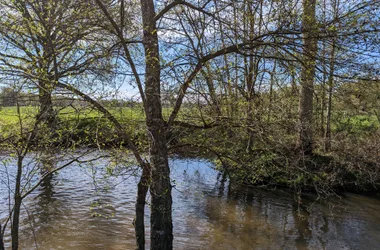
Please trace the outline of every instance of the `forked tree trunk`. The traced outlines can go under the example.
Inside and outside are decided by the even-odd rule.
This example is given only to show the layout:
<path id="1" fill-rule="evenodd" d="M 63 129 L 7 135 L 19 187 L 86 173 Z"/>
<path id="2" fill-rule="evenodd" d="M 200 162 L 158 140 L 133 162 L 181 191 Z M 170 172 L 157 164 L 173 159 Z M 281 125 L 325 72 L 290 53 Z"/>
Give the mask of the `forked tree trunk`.
<path id="1" fill-rule="evenodd" d="M 303 52 L 303 68 L 301 74 L 301 88 L 299 108 L 300 127 L 299 130 L 299 146 L 302 154 L 309 155 L 313 152 L 313 103 L 314 81 L 316 58 L 317 51 L 316 24 L 315 9 L 316 11 L 316 0 L 303 0 L 303 20 L 302 18 L 303 26 L 304 45 Z"/>
<path id="2" fill-rule="evenodd" d="M 152 180 L 150 188 L 151 200 L 151 250 L 169 250 L 173 248 L 172 201 L 171 190 L 170 171 L 168 161 L 167 136 L 167 128 L 162 116 L 162 111 L 160 91 L 160 67 L 159 56 L 158 39 L 155 21 L 154 19 L 155 15 L 154 4 L 153 0 L 141 0 L 142 18 L 144 30 L 143 33 L 143 38 L 145 54 L 145 63 L 146 67 L 145 78 L 145 88 L 147 115 L 146 121 L 151 142 L 150 157 Z"/>

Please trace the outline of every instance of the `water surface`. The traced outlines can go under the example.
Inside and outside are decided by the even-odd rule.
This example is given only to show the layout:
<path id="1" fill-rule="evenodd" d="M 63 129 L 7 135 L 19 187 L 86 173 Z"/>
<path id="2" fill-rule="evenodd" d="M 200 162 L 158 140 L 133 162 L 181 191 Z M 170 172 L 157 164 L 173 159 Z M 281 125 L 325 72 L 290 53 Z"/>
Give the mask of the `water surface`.
<path id="1" fill-rule="evenodd" d="M 346 194 L 344 198 L 336 198 L 327 203 L 313 202 L 314 197 L 304 199 L 300 209 L 291 193 L 283 190 L 268 190 L 230 185 L 227 179 L 214 169 L 212 163 L 201 159 L 185 159 L 175 158 L 170 161 L 172 171 L 171 175 L 175 186 L 173 190 L 174 249 L 326 249 L 380 249 L 380 201 L 377 196 L 372 197 L 350 194 Z M 41 185 L 24 203 L 21 222 L 22 226 L 20 239 L 21 249 L 73 249 L 77 250 L 104 249 L 109 250 L 134 249 L 134 230 L 132 224 L 134 216 L 134 203 L 138 178 L 129 173 L 122 176 L 105 178 L 103 170 L 108 161 L 103 160 L 91 165 L 73 165 L 63 170 Z M 2 221 L 7 215 L 7 187 L 3 170 L 0 185 L 0 217 Z M 5 240 L 9 246 L 9 234 Z M 148 214 L 145 222 L 149 225 Z"/>

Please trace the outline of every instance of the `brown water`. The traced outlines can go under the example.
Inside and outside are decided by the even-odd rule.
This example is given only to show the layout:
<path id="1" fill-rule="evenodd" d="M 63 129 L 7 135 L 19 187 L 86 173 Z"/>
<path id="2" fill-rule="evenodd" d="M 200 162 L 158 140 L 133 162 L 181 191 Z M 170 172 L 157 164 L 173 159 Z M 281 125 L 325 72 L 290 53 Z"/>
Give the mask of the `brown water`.
<path id="1" fill-rule="evenodd" d="M 173 190 L 174 249 L 330 249 L 380 249 L 380 201 L 377 196 L 372 197 L 348 194 L 343 198 L 332 199 L 328 204 L 312 203 L 313 197 L 304 199 L 303 209 L 299 210 L 292 194 L 282 190 L 266 190 L 258 188 L 234 187 L 216 171 L 212 169 L 212 164 L 206 161 L 197 159 L 171 159 L 173 183 L 177 186 Z M 103 249 L 107 250 L 134 249 L 134 231 L 132 225 L 137 178 L 129 175 L 107 178 L 103 178 L 102 167 L 107 162 L 101 161 L 92 166 L 70 166 L 45 183 L 24 202 L 25 206 L 22 212 L 21 249 L 73 249 L 78 250 Z M 0 184 L 0 218 L 4 219 L 7 214 L 7 188 L 3 175 Z M 100 179 L 95 183 L 92 175 Z M 9 247 L 9 235 L 5 239 Z"/>

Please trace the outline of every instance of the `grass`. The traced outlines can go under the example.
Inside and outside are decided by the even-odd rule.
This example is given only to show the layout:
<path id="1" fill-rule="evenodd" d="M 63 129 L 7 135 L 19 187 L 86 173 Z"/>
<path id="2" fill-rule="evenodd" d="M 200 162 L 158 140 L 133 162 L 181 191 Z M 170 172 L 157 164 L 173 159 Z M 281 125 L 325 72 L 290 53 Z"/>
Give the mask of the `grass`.
<path id="1" fill-rule="evenodd" d="M 118 120 L 123 123 L 129 124 L 140 123 L 145 122 L 145 113 L 142 107 L 137 106 L 135 107 L 117 107 L 107 108 L 110 113 Z M 89 119 L 94 119 L 103 117 L 103 114 L 96 110 L 88 107 L 66 107 L 59 110 L 59 118 L 62 120 Z M 19 122 L 19 116 L 17 112 L 17 107 L 2 107 L 0 110 L 0 125 L 6 125 L 15 124 Z M 25 107 L 20 107 L 20 112 L 22 120 L 33 120 L 38 112 L 38 107 L 32 106 Z M 197 109 L 192 110 L 186 109 L 179 113 L 179 118 L 182 120 L 186 120 L 189 116 L 199 112 Z M 163 117 L 168 118 L 172 110 L 168 108 L 163 108 Z"/>
<path id="2" fill-rule="evenodd" d="M 108 119 L 104 118 L 104 115 L 96 110 L 85 106 L 80 106 L 76 107 L 67 107 L 62 109 L 56 108 L 55 109 L 58 113 L 61 131 L 68 133 L 72 136 L 72 139 L 87 143 L 97 141 L 97 143 L 101 142 L 108 143 L 120 141 L 120 138 L 117 138 L 117 132 L 113 124 L 110 123 Z M 4 107 L 0 109 L 0 138 L 5 138 L 16 135 L 20 135 L 20 121 L 21 119 L 24 131 L 31 129 L 35 121 L 35 118 L 38 112 L 38 107 L 28 106 L 26 107 L 20 107 L 20 115 L 18 112 L 17 107 Z M 108 110 L 118 119 L 120 123 L 124 124 L 127 133 L 131 135 L 132 138 L 141 138 L 145 133 L 145 116 L 143 110 L 139 107 L 115 107 Z"/>
<path id="3" fill-rule="evenodd" d="M 333 118 L 332 125 L 333 131 L 337 133 L 345 131 L 351 134 L 355 134 L 359 135 L 365 133 L 378 130 L 380 127 L 380 123 L 376 116 L 364 115 L 338 116 Z M 108 109 L 113 116 L 127 127 L 139 126 L 145 122 L 145 114 L 142 107 L 138 105 L 134 107 L 112 107 Z M 59 111 L 59 117 L 62 122 L 74 122 L 88 119 L 93 121 L 100 120 L 104 117 L 103 114 L 96 110 L 85 106 L 82 107 L 67 107 L 60 109 L 55 108 Z M 7 128 L 14 126 L 19 123 L 19 115 L 17 111 L 17 107 L 2 107 L 0 110 L 0 132 Z M 24 106 L 20 108 L 21 119 L 25 125 L 28 124 L 32 124 L 38 111 L 38 107 L 34 106 Z M 184 121 L 188 121 L 192 123 L 196 122 L 192 116 L 199 114 L 199 110 L 191 108 L 184 108 L 179 114 L 178 119 Z M 166 119 L 170 116 L 171 109 L 167 108 L 163 108 L 163 114 Z"/>
<path id="4" fill-rule="evenodd" d="M 17 111 L 17 107 L 4 107 L 0 109 L 0 126 L 5 125 L 15 124 L 19 122 L 19 116 Z M 33 119 L 35 119 L 34 118 L 38 111 L 36 107 L 20 107 L 20 111 L 21 117 L 22 120 Z"/>
<path id="5" fill-rule="evenodd" d="M 85 107 L 79 108 L 67 107 L 59 110 L 59 118 L 62 120 L 87 119 L 88 118 L 94 119 L 103 117 L 103 114 L 102 114 L 96 110 Z M 139 108 L 121 107 L 123 108 L 115 108 L 109 109 L 110 113 L 116 117 L 119 120 L 123 122 L 129 122 L 133 121 L 142 122 L 145 120 L 145 116 L 143 110 Z M 4 107 L 0 109 L 0 125 L 13 125 L 19 122 L 19 115 L 17 111 L 17 107 Z M 31 106 L 26 107 L 20 107 L 20 116 L 23 121 L 28 120 L 34 120 L 39 108 Z"/>
<path id="6" fill-rule="evenodd" d="M 71 139 L 83 144 L 94 142 L 100 143 L 101 142 L 108 145 L 115 145 L 123 139 L 118 137 L 118 133 L 115 128 L 115 126 L 96 109 L 86 106 L 77 105 L 63 108 L 55 107 L 55 109 L 58 113 L 60 132 L 71 134 Z M 124 126 L 127 134 L 129 134 L 136 144 L 144 146 L 147 142 L 146 134 L 145 113 L 141 105 L 137 105 L 133 107 L 106 107 L 109 112 Z M 20 135 L 20 128 L 19 121 L 21 120 L 24 131 L 32 129 L 39 107 L 33 106 L 20 107 L 20 116 L 16 107 L 4 107 L 0 109 L 0 138 L 5 138 L 16 135 Z M 185 121 L 190 118 L 194 124 L 194 116 L 198 111 L 191 108 L 187 108 L 178 114 L 178 119 Z M 163 114 L 166 120 L 171 113 L 171 109 L 167 108 L 163 108 Z"/>

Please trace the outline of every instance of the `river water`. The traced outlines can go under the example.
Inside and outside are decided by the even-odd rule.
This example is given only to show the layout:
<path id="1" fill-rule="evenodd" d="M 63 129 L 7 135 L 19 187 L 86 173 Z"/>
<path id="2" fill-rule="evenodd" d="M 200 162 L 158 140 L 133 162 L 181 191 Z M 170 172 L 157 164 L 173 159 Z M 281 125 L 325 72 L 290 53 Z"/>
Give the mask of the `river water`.
<path id="1" fill-rule="evenodd" d="M 328 203 L 314 202 L 315 197 L 304 198 L 300 209 L 296 203 L 293 195 L 287 191 L 233 186 L 217 171 L 213 169 L 213 164 L 206 160 L 186 158 L 174 158 L 170 160 L 172 180 L 175 187 L 173 191 L 173 207 L 174 249 L 331 249 L 380 249 L 380 200 L 376 195 L 372 197 L 345 193 L 344 197 L 331 199 Z M 20 241 L 21 249 L 72 249 L 79 250 L 102 249 L 107 250 L 134 249 L 134 231 L 132 223 L 134 216 L 134 203 L 138 178 L 129 173 L 121 176 L 105 177 L 103 166 L 109 163 L 102 160 L 90 165 L 73 165 L 64 169 L 42 185 L 25 200 L 22 212 Z M 2 180 L 0 184 L 0 218 L 3 222 L 8 210 L 7 203 L 8 190 L 3 171 Z M 10 241 L 8 233 L 5 239 L 8 246 Z M 145 224 L 149 225 L 149 216 L 147 215 Z"/>

